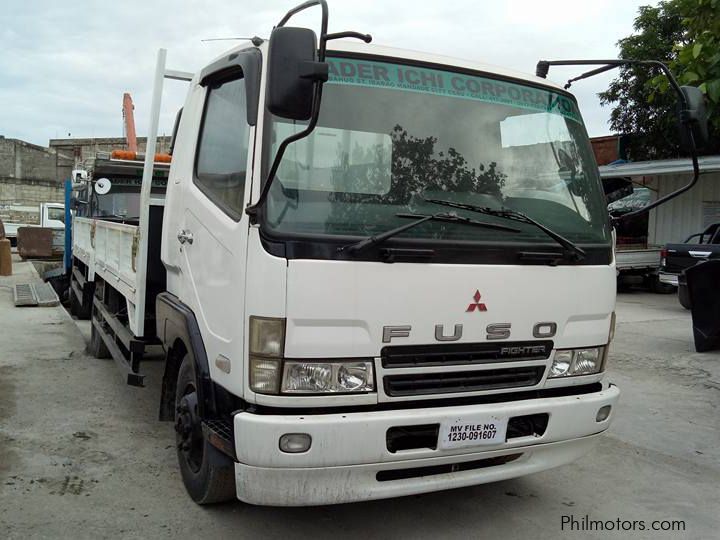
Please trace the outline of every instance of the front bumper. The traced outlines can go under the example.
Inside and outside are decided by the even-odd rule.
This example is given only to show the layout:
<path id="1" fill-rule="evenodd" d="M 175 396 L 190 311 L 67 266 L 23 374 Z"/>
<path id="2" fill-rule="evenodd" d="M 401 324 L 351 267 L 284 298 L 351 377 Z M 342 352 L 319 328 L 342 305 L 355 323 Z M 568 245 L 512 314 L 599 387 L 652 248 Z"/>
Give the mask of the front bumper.
<path id="1" fill-rule="evenodd" d="M 238 498 L 253 505 L 294 506 L 332 504 L 399 496 L 478 484 L 512 478 L 558 466 L 576 460 L 590 449 L 600 433 L 609 427 L 612 415 L 602 422 L 596 422 L 597 410 L 606 405 L 616 406 L 619 395 L 618 387 L 610 386 L 601 391 L 589 394 L 477 405 L 316 415 L 260 415 L 243 412 L 234 416 L 236 454 L 239 462 L 235 467 Z M 514 417 L 539 413 L 549 413 L 549 421 L 543 436 L 520 437 L 491 446 L 447 450 L 424 448 L 391 452 L 387 449 L 386 432 L 390 427 L 438 423 L 454 418 L 481 415 Z M 475 468 L 385 481 L 377 480 L 378 472 L 440 465 L 457 464 L 517 454 L 522 454 L 511 462 Z M 300 454 L 284 454 L 279 448 L 279 438 L 285 433 L 309 433 L 312 438 L 311 450 Z"/>

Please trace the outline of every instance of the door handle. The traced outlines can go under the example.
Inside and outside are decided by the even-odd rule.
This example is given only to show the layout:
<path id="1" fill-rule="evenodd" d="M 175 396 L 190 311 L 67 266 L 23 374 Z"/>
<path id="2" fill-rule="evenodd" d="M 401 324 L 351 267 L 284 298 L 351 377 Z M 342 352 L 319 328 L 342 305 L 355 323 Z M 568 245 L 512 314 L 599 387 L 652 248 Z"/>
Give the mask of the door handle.
<path id="1" fill-rule="evenodd" d="M 187 244 L 192 244 L 193 242 L 193 237 L 192 233 L 188 230 L 184 229 L 182 229 L 178 232 L 177 237 L 178 241 L 182 244 L 189 243 Z"/>

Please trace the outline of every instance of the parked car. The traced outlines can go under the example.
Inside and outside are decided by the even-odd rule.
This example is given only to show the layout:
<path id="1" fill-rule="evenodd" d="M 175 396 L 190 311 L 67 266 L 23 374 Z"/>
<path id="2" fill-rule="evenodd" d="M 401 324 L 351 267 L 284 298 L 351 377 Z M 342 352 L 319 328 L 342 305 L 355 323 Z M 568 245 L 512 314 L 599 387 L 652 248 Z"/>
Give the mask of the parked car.
<path id="1" fill-rule="evenodd" d="M 659 278 L 662 283 L 678 286 L 678 297 L 681 304 L 687 309 L 691 308 L 685 277 L 685 270 L 700 262 L 712 259 L 720 259 L 720 222 L 709 225 L 703 232 L 692 234 L 682 243 L 674 244 L 667 244 L 661 253 L 661 264 Z"/>

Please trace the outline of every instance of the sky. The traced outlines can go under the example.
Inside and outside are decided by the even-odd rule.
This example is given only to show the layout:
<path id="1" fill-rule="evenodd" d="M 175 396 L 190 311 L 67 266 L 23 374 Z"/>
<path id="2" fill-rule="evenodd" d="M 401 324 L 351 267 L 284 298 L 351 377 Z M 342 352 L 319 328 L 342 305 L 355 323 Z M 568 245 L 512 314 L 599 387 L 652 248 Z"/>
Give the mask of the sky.
<path id="1" fill-rule="evenodd" d="M 232 41 L 201 41 L 205 39 L 254 36 L 266 37 L 285 12 L 301 0 L 125 0 L 118 2 L 83 0 L 3 0 L 0 31 L 0 135 L 46 146 L 51 138 L 123 136 L 122 94 L 129 91 L 133 97 L 138 135 L 147 135 L 155 60 L 158 48 L 168 49 L 167 68 L 195 72 L 236 43 Z M 329 0 L 329 31 L 353 30 L 372 34 L 374 43 L 449 55 L 533 74 L 538 59 L 589 58 L 617 58 L 617 41 L 631 33 L 638 6 L 657 3 L 650 0 L 524 0 L 492 1 L 486 0 L 441 2 L 437 0 Z M 609 107 L 601 107 L 597 93 L 605 90 L 613 76 L 611 72 L 572 85 L 591 137 L 609 134 Z M 159 133 L 170 134 L 175 114 L 182 105 L 187 89 L 186 82 L 166 81 Z M 562 83 L 581 72 L 578 68 L 551 68 L 549 79 Z M 314 8 L 297 17 L 297 26 L 319 27 L 319 8 Z"/>

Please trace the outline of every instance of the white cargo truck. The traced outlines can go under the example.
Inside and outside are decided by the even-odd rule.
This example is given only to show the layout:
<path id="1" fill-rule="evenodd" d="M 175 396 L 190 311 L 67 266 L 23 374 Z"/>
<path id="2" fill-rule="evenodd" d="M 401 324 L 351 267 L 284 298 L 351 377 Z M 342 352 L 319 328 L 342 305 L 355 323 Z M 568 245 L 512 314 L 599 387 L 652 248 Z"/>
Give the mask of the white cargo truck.
<path id="1" fill-rule="evenodd" d="M 560 466 L 586 454 L 611 422 L 620 391 L 604 378 L 613 331 L 616 275 L 610 221 L 588 138 L 574 96 L 545 79 L 445 56 L 367 45 L 371 37 L 355 32 L 328 33 L 325 0 L 312 0 L 290 11 L 266 39 L 255 38 L 236 47 L 194 75 L 165 69 L 165 50 L 159 53 L 138 219 L 75 218 L 75 278 L 93 281 L 91 349 L 96 356 L 113 356 L 129 384 L 143 385 L 139 362 L 151 347 L 163 346 L 165 366 L 159 402 L 160 419 L 174 421 L 180 471 L 190 497 L 200 504 L 232 498 L 263 505 L 318 505 L 400 496 L 501 480 Z M 176 125 L 166 194 L 152 192 L 153 158 L 164 77 L 189 81 L 188 95 Z M 320 40 L 311 29 L 285 26 L 292 15 L 313 5 L 323 9 Z"/>

